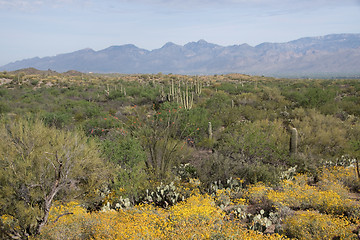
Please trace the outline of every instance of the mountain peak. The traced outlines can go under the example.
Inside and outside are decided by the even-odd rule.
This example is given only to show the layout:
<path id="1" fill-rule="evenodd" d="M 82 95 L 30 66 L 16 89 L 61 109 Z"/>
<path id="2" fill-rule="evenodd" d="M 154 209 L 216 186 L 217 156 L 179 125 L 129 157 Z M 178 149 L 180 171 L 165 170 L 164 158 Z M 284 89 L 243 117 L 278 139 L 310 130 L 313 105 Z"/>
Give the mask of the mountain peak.
<path id="1" fill-rule="evenodd" d="M 184 45 L 184 47 L 192 50 L 197 50 L 207 48 L 211 49 L 212 48 L 220 47 L 220 46 L 215 44 L 209 43 L 203 39 L 201 39 L 196 42 L 190 42 Z"/>
<path id="2" fill-rule="evenodd" d="M 208 44 L 208 42 L 203 39 L 201 39 L 196 42 L 199 44 Z"/>
<path id="3" fill-rule="evenodd" d="M 283 43 L 263 43 L 254 47 L 244 44 L 225 47 L 207 42 L 203 39 L 188 43 L 183 46 L 168 42 L 162 47 L 151 51 L 139 48 L 132 44 L 114 46 L 101 50 L 95 51 L 89 48 L 66 54 L 60 54 L 56 56 L 28 59 L 7 64 L 0 69 L 9 71 L 23 68 L 32 67 L 43 70 L 53 69 L 59 72 L 65 72 L 71 69 L 84 72 L 95 72 L 104 73 L 108 72 L 131 73 L 152 73 L 156 72 L 186 74 L 219 74 L 233 72 L 255 75 L 282 76 L 288 77 L 293 76 L 324 76 L 328 77 L 345 76 L 360 76 L 360 71 L 358 67 L 360 63 L 360 34 L 337 34 L 320 37 L 309 37 Z"/>
<path id="4" fill-rule="evenodd" d="M 164 45 L 163 46 L 161 49 L 172 47 L 177 46 L 179 46 L 172 42 L 168 42 Z"/>
<path id="5" fill-rule="evenodd" d="M 105 49 L 102 50 L 111 51 L 116 50 L 131 49 L 138 49 L 138 47 L 133 44 L 126 44 L 122 45 L 114 45 L 109 47 Z"/>

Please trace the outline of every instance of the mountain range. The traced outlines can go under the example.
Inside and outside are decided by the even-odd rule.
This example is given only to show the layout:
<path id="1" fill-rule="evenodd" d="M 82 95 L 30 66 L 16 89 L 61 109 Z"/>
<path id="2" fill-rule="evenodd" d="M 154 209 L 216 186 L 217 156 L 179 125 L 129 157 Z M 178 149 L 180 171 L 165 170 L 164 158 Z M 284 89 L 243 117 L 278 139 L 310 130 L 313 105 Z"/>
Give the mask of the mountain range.
<path id="1" fill-rule="evenodd" d="M 263 43 L 254 47 L 247 44 L 227 46 L 222 46 L 201 40 L 194 42 L 190 42 L 182 46 L 169 42 L 160 48 L 152 50 L 141 49 L 134 45 L 130 44 L 118 46 L 113 46 L 97 51 L 88 48 L 73 52 L 42 58 L 37 57 L 18 61 L 1 66 L 0 70 L 12 71 L 18 69 L 31 67 L 43 70 L 51 69 L 60 72 L 75 70 L 83 72 L 112 73 L 150 73 L 203 74 L 213 74 L 238 73 L 279 77 L 360 77 L 360 34 L 333 34 L 319 37 L 308 37 L 284 43 Z"/>

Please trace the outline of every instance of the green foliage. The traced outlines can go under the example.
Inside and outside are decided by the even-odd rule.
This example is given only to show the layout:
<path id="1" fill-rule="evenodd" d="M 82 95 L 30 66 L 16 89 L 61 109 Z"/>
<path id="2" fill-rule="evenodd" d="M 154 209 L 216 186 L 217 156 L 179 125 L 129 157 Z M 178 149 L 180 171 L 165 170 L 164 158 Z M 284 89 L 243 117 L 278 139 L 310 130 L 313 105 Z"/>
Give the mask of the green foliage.
<path id="1" fill-rule="evenodd" d="M 321 114 L 314 110 L 295 109 L 293 113 L 296 117 L 292 122 L 294 126 L 298 129 L 300 138 L 299 145 L 299 151 L 307 155 L 311 155 L 320 158 L 329 158 L 339 157 L 345 154 L 348 148 L 347 129 L 344 122 L 332 116 L 326 116 Z"/>
<path id="2" fill-rule="evenodd" d="M 180 111 L 179 123 L 179 127 L 178 136 L 188 136 L 195 141 L 195 145 L 196 144 L 204 139 L 207 139 L 207 134 L 208 122 L 210 118 L 210 113 L 209 115 L 208 111 L 204 108 L 199 107 L 197 108 L 190 109 L 186 111 Z"/>
<path id="3" fill-rule="evenodd" d="M 225 108 L 231 108 L 231 98 L 225 93 L 221 91 L 220 91 L 216 93 L 210 98 L 206 101 L 205 106 L 206 109 L 209 109 L 210 113 L 213 117 L 214 118 L 222 118 L 222 114 Z"/>
<path id="4" fill-rule="evenodd" d="M 11 109 L 10 108 L 6 102 L 4 102 L 0 101 L 0 115 L 4 113 L 10 112 Z"/>
<path id="5" fill-rule="evenodd" d="M 289 136 L 281 122 L 277 121 L 272 122 L 267 120 L 260 120 L 262 121 L 248 122 L 243 122 L 228 128 L 222 135 L 218 142 L 218 150 L 225 155 L 233 157 L 245 162 L 256 162 L 260 161 L 263 163 L 271 163 L 277 165 L 281 164 L 286 160 L 288 153 Z"/>
<path id="6" fill-rule="evenodd" d="M 69 113 L 61 112 L 52 113 L 50 112 L 45 112 L 41 117 L 45 125 L 49 126 L 50 127 L 55 127 L 59 129 L 60 129 L 69 124 L 71 119 L 71 115 L 67 114 Z"/>
<path id="7" fill-rule="evenodd" d="M 66 132 L 47 127 L 40 120 L 20 119 L 9 121 L 2 121 L 0 128 L 0 157 L 1 161 L 0 176 L 1 191 L 0 196 L 0 215 L 6 214 L 12 216 L 18 223 L 19 227 L 9 229 L 8 235 L 17 234 L 23 237 L 38 233 L 47 222 L 49 210 L 54 199 L 68 200 L 73 196 L 80 196 L 84 197 L 105 181 L 106 166 L 99 156 L 95 143 L 78 132 Z"/>
<path id="8" fill-rule="evenodd" d="M 101 141 L 101 146 L 103 155 L 107 160 L 115 165 L 114 178 L 114 182 L 111 188 L 115 191 L 116 195 L 129 198 L 133 204 L 139 202 L 141 193 L 142 195 L 147 187 L 148 177 L 145 165 L 146 155 L 138 140 L 129 136 L 124 136 L 120 135 L 115 138 L 107 139 Z"/>
<path id="9" fill-rule="evenodd" d="M 102 195 L 106 199 L 95 201 L 78 192 L 78 198 L 92 210 L 116 206 L 124 207 L 141 202 L 150 196 L 157 205 L 165 206 L 173 204 L 176 194 L 182 192 L 181 185 L 191 186 L 197 176 L 202 183 L 200 190 L 205 192 L 215 182 L 223 184 L 229 179 L 239 179 L 246 184 L 261 182 L 278 186 L 284 170 L 293 167 L 297 172 L 310 173 L 321 184 L 319 171 L 324 165 L 339 164 L 346 157 L 355 168 L 359 158 L 360 116 L 359 80 L 324 80 L 278 79 L 235 74 L 211 76 L 201 76 L 163 75 L 83 74 L 74 76 L 49 72 L 34 74 L 12 73 L 1 73 L 7 80 L 0 87 L 0 118 L 12 117 L 16 119 L 29 114 L 40 117 L 42 123 L 35 121 L 22 122 L 22 131 L 8 130 L 14 124 L 21 123 L 8 121 L 3 124 L 0 155 L 6 168 L 2 166 L 0 178 L 5 190 L 0 203 L 2 214 L 7 222 L 0 225 L 1 231 L 18 236 L 35 233 L 38 223 L 44 220 L 46 196 L 39 186 L 46 180 L 50 182 L 43 189 L 49 188 L 54 178 L 54 168 L 59 168 L 52 156 L 69 156 L 64 151 L 79 151 L 79 159 L 83 150 L 95 151 L 88 159 L 95 158 L 94 163 L 87 165 L 87 170 L 98 164 L 99 153 L 111 167 L 111 183 L 92 192 L 94 196 Z M 264 230 L 272 206 L 255 204 L 247 223 L 260 230 Z M 86 178 L 79 177 L 57 193 L 55 199 L 67 201 L 72 199 L 72 192 L 80 191 Z M 290 154 L 290 132 L 293 127 L 298 130 L 297 154 Z M 359 182 L 347 177 L 346 186 L 356 192 L 359 188 Z M 188 92 L 189 105 L 182 102 L 177 90 L 180 84 L 180 93 Z M 15 134 L 33 135 L 22 143 Z M 93 174 L 97 171 L 78 170 L 79 174 Z M 21 172 L 19 180 L 10 166 Z M 212 125 L 212 138 L 208 133 L 208 122 Z M 230 196 L 222 198 L 229 208 Z M 176 190 L 169 186 L 170 182 L 176 182 Z M 260 207 L 266 210 L 264 214 L 259 213 Z"/>

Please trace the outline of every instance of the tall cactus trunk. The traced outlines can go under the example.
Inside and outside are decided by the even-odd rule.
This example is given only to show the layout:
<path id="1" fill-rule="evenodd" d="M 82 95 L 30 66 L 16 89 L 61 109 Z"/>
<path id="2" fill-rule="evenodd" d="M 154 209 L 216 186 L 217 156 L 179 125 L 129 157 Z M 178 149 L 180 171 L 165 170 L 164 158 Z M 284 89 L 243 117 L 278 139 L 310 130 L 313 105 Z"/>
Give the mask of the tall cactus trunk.
<path id="1" fill-rule="evenodd" d="M 190 106 L 189 104 L 189 109 L 192 109 L 194 98 L 194 92 L 192 92 L 191 95 L 190 104 L 189 102 Z"/>
<path id="2" fill-rule="evenodd" d="M 297 154 L 298 150 L 297 147 L 298 149 L 298 132 L 296 128 L 291 128 L 290 130 L 291 134 L 290 141 L 290 155 L 293 156 Z"/>
<path id="3" fill-rule="evenodd" d="M 171 81 L 171 101 L 175 100 L 174 99 L 175 94 L 174 83 L 173 78 Z"/>
<path id="4" fill-rule="evenodd" d="M 213 137 L 212 126 L 211 122 L 208 122 L 208 133 L 209 139 L 212 139 Z"/>

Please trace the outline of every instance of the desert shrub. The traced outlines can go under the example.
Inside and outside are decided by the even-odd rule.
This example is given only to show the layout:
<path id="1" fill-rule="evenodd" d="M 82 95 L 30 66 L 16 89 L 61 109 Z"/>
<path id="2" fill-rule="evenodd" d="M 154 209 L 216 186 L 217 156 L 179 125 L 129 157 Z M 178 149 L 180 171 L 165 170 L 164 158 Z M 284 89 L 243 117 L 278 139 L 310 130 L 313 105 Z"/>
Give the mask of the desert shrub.
<path id="1" fill-rule="evenodd" d="M 207 110 L 203 108 L 200 108 L 196 107 L 198 108 L 193 108 L 186 111 L 180 111 L 179 123 L 180 127 L 177 134 L 180 137 L 184 137 L 184 136 L 192 138 L 194 140 L 194 144 L 196 144 L 205 139 L 208 138 L 208 122 L 209 122 L 211 118 Z M 219 125 L 215 123 L 211 123 L 213 124 L 217 125 Z"/>
<path id="2" fill-rule="evenodd" d="M 240 123 L 226 129 L 218 141 L 218 149 L 223 155 L 230 156 L 233 158 L 238 158 L 238 161 L 248 163 L 261 163 L 265 164 L 267 163 L 275 165 L 280 165 L 284 163 L 288 156 L 288 148 L 289 136 L 282 124 L 282 122 L 278 121 L 259 120 L 254 122 L 246 122 Z"/>
<path id="3" fill-rule="evenodd" d="M 140 198 L 144 194 L 145 190 L 148 186 L 148 181 L 149 179 L 147 175 L 145 163 L 146 159 L 146 154 L 138 141 L 130 136 L 119 135 L 117 137 L 101 141 L 101 150 L 105 159 L 114 164 L 113 172 L 114 176 L 113 183 L 110 187 L 115 194 L 113 201 L 116 202 L 116 197 L 129 198 L 132 204 L 139 202 Z"/>
<path id="4" fill-rule="evenodd" d="M 0 176 L 0 203 L 0 215 L 11 215 L 18 223 L 18 227 L 11 229 L 7 232 L 8 236 L 16 236 L 23 239 L 27 236 L 37 234 L 48 221 L 48 213 L 54 201 L 59 200 L 68 201 L 82 195 L 82 200 L 89 199 L 95 202 L 98 195 L 89 193 L 107 183 L 107 164 L 100 158 L 96 142 L 85 137 L 83 133 L 77 131 L 71 132 L 48 127 L 43 124 L 40 120 L 28 118 L 19 118 L 3 120 L 0 125 L 0 157 L 1 161 Z"/>
<path id="5" fill-rule="evenodd" d="M 219 87 L 218 85 L 217 88 L 219 90 L 221 90 L 230 94 L 234 95 L 238 94 L 242 92 L 242 90 L 241 86 L 236 85 L 238 84 L 227 82 L 222 82 Z"/>
<path id="6" fill-rule="evenodd" d="M 297 84 L 293 84 L 292 90 L 283 91 L 282 94 L 291 101 L 295 103 L 297 107 L 314 108 L 318 109 L 327 104 L 332 102 L 333 104 L 337 92 L 329 88 L 325 89 L 317 85 L 312 82 L 307 83 L 309 84 L 303 84 L 299 85 Z"/>
<path id="7" fill-rule="evenodd" d="M 125 209 L 117 211 L 111 211 L 88 213 L 80 209 L 70 209 L 73 213 L 61 217 L 45 227 L 41 233 L 36 239 L 255 239 L 286 239 L 286 237 L 276 234 L 270 235 L 266 235 L 246 229 L 239 222 L 227 220 L 223 211 L 215 206 L 214 200 L 210 197 L 205 195 L 193 195 L 185 201 L 178 204 L 166 210 L 149 205 L 140 205 L 130 209 Z M 60 212 L 53 211 L 51 213 L 57 215 L 52 218 L 56 218 Z"/>
<path id="8" fill-rule="evenodd" d="M 355 227 L 345 218 L 340 218 L 329 215 L 319 213 L 310 211 L 303 212 L 299 212 L 294 215 L 290 217 L 285 219 L 284 226 L 284 232 L 289 238 L 306 239 L 357 239 L 357 236 L 352 231 Z"/>
<path id="9" fill-rule="evenodd" d="M 88 120 L 83 123 L 84 129 L 87 133 L 89 135 L 94 136 L 98 136 L 103 138 L 108 134 L 113 134 L 118 135 L 122 134 L 125 135 L 129 132 L 124 128 L 123 127 L 123 123 L 119 121 L 117 117 L 110 115 L 103 117 L 92 118 Z"/>
<path id="10" fill-rule="evenodd" d="M 333 191 L 339 194 L 343 198 L 348 197 L 349 193 L 350 187 L 354 185 L 354 182 L 358 181 L 356 174 L 356 170 L 354 166 L 339 166 L 325 167 L 321 169 L 321 173 L 317 175 L 319 175 L 319 181 L 317 184 L 321 190 L 329 191 Z"/>
<path id="11" fill-rule="evenodd" d="M 244 179 L 247 184 L 254 184 L 258 182 L 265 182 L 270 184 L 274 184 L 278 183 L 279 179 L 280 173 L 281 172 L 278 166 L 275 166 L 271 164 L 247 163 L 245 163 L 241 165 L 234 169 L 233 174 L 233 175 L 238 177 Z"/>
<path id="12" fill-rule="evenodd" d="M 353 96 L 347 96 L 346 98 L 345 96 L 339 104 L 342 110 L 349 114 L 355 115 L 356 116 L 360 116 L 360 106 L 359 108 L 360 99 L 357 95 L 357 97 Z"/>
<path id="13" fill-rule="evenodd" d="M 47 126 L 51 127 L 55 127 L 59 129 L 63 128 L 71 122 L 71 115 L 65 112 L 46 112 L 42 114 L 41 118 Z"/>
<path id="14" fill-rule="evenodd" d="M 313 156 L 318 158 L 318 166 L 322 165 L 325 157 L 328 160 L 338 158 L 346 154 L 346 149 L 348 148 L 347 129 L 342 121 L 332 116 L 326 116 L 314 110 L 295 109 L 292 113 L 297 117 L 292 122 L 299 132 L 299 151 L 307 156 Z"/>
<path id="15" fill-rule="evenodd" d="M 194 159 L 194 164 L 200 180 L 204 186 L 210 186 L 211 183 L 218 181 L 226 182 L 226 180 L 233 176 L 232 170 L 236 167 L 236 163 L 229 158 L 223 155 L 219 154 L 215 154 L 200 160 Z"/>
<path id="16" fill-rule="evenodd" d="M 6 102 L 0 101 L 0 114 L 1 114 L 5 113 L 10 112 L 11 109 L 10 108 Z"/>
<path id="17" fill-rule="evenodd" d="M 208 111 L 214 120 L 215 119 L 222 120 L 223 123 L 224 116 L 223 114 L 226 108 L 231 108 L 231 99 L 229 95 L 222 91 L 218 91 L 220 92 L 217 92 L 210 98 L 205 102 L 204 106 Z"/>
<path id="18" fill-rule="evenodd" d="M 123 91 L 119 90 L 112 90 L 114 91 L 109 91 L 109 95 L 106 95 L 106 98 L 109 100 L 123 100 L 125 99 L 125 95 Z"/>
<path id="19" fill-rule="evenodd" d="M 120 166 L 123 168 L 132 167 L 136 165 L 141 162 L 145 162 L 146 155 L 141 146 L 138 140 L 128 135 L 120 135 L 119 135 L 109 139 L 105 139 L 101 142 L 101 146 L 103 155 L 107 160 Z"/>
<path id="20" fill-rule="evenodd" d="M 267 198 L 276 204 L 287 206 L 295 210 L 300 210 L 314 209 L 325 213 L 342 215 L 343 214 L 352 215 L 352 210 L 350 209 L 354 206 L 352 200 L 348 199 L 348 193 L 345 188 L 341 188 L 338 184 L 331 181 L 326 183 L 322 182 L 320 185 L 321 188 L 308 184 L 309 176 L 300 173 L 299 175 L 295 176 L 293 180 L 283 180 L 280 185 L 280 190 L 269 190 L 267 193 Z M 354 211 L 358 211 L 355 208 Z"/>
<path id="21" fill-rule="evenodd" d="M 8 95 L 8 91 L 5 89 L 0 88 L 0 97 L 4 97 Z"/>
<path id="22" fill-rule="evenodd" d="M 238 177 L 244 179 L 246 183 L 255 183 L 259 181 L 274 183 L 279 182 L 279 173 L 289 163 L 288 152 L 288 134 L 284 129 L 280 121 L 270 121 L 264 120 L 262 121 L 237 123 L 236 125 L 229 127 L 222 132 L 216 142 L 209 142 L 211 147 L 215 149 L 217 153 L 206 159 L 201 161 L 197 166 L 200 180 L 206 185 L 211 182 L 219 180 L 224 181 L 231 177 Z M 198 145 L 207 146 L 205 140 Z"/>
<path id="23" fill-rule="evenodd" d="M 260 203 L 266 199 L 267 198 L 267 194 L 270 189 L 268 186 L 267 186 L 262 182 L 258 182 L 258 183 L 248 186 L 246 194 L 246 197 L 249 202 L 249 203 L 256 204 Z"/>
<path id="24" fill-rule="evenodd" d="M 94 103 L 93 103 L 83 100 L 77 102 L 73 110 L 73 114 L 79 113 L 79 112 L 83 114 L 85 118 L 91 118 L 96 117 L 100 115 L 100 108 Z"/>

